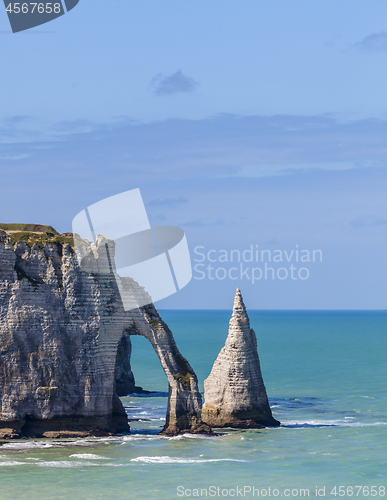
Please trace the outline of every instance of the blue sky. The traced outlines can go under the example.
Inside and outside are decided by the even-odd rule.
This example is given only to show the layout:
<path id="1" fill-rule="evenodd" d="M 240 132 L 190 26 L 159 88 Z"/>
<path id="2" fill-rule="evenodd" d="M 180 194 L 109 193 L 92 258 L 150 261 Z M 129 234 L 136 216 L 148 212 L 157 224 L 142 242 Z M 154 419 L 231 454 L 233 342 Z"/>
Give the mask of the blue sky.
<path id="1" fill-rule="evenodd" d="M 85 206 L 122 191 L 139 187 L 153 224 L 178 225 L 186 230 L 191 251 L 198 245 L 209 249 L 246 249 L 252 244 L 269 249 L 323 249 L 323 263 L 311 265 L 308 280 L 268 280 L 253 284 L 247 280 L 193 280 L 185 289 L 156 305 L 160 307 L 229 308 L 237 285 L 241 286 L 249 308 L 322 309 L 385 308 L 387 213 L 386 209 L 387 109 L 387 3 L 375 2 L 245 1 L 243 5 L 228 1 L 195 2 L 167 1 L 132 2 L 125 0 L 81 0 L 75 9 L 53 22 L 19 34 L 11 34 L 5 10 L 0 15 L 0 41 L 2 65 L 0 123 L 1 220 L 5 222 L 34 222 L 51 224 L 61 231 L 71 231 L 71 219 Z"/>

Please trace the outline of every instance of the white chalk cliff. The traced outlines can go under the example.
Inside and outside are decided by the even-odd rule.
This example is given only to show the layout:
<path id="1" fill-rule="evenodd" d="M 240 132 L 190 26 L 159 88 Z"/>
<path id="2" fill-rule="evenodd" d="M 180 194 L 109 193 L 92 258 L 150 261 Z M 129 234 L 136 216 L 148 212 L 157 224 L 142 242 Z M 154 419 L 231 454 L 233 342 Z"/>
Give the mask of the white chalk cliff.
<path id="1" fill-rule="evenodd" d="M 169 383 L 169 399 L 164 434 L 175 434 L 186 432 L 211 432 L 209 427 L 200 422 L 201 396 L 198 390 L 196 375 L 186 359 L 179 352 L 171 331 L 158 314 L 153 304 L 125 311 L 114 275 L 115 269 L 110 269 L 106 249 L 107 247 L 114 262 L 115 243 L 99 236 L 91 256 L 105 272 L 89 273 L 80 268 L 73 249 L 69 244 L 53 243 L 28 245 L 24 240 L 13 244 L 7 233 L 0 230 L 0 438 L 77 436 L 128 431 L 129 427 L 125 411 L 115 391 L 116 379 L 125 383 L 117 362 L 117 353 L 123 336 L 142 335 L 150 341 L 159 358 Z M 144 290 L 130 278 L 124 278 L 123 292 L 136 299 Z"/>
<path id="2" fill-rule="evenodd" d="M 213 427 L 261 428 L 268 426 L 277 426 L 281 423 L 273 418 L 261 372 L 255 332 L 251 329 L 249 320 L 240 290 L 237 288 L 232 315 L 229 325 L 229 331 L 227 339 L 216 360 L 209 376 L 204 382 L 205 394 L 204 393 L 205 402 L 202 409 L 202 420 Z"/>

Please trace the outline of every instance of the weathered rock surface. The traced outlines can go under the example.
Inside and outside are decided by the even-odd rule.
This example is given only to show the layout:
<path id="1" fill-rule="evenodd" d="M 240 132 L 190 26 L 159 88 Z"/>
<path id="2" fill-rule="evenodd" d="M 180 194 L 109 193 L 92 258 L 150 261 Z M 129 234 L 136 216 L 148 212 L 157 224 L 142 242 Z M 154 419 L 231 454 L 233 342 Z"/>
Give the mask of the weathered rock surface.
<path id="1" fill-rule="evenodd" d="M 69 244 L 53 243 L 45 244 L 42 251 L 37 244 L 30 248 L 25 242 L 12 243 L 5 232 L 0 232 L 0 437 L 36 436 L 51 437 L 123 432 L 129 430 L 125 411 L 114 390 L 118 344 L 124 335 L 143 335 L 151 342 L 165 371 L 169 384 L 169 398 L 167 418 L 163 433 L 174 434 L 185 431 L 196 432 L 210 432 L 210 428 L 201 422 L 201 400 L 195 373 L 177 348 L 172 333 L 160 317 L 153 304 L 128 311 L 124 310 L 111 263 L 106 257 L 106 247 L 114 258 L 114 242 L 99 237 L 89 258 L 97 263 L 98 273 L 86 272 L 80 269 L 75 253 Z M 128 277 L 122 280 L 123 292 L 136 300 L 139 294 L 147 293 Z"/>
<path id="2" fill-rule="evenodd" d="M 270 408 L 264 383 L 262 377 L 257 349 L 256 333 L 250 327 L 249 320 L 240 290 L 237 288 L 232 315 L 229 325 L 229 333 L 227 339 L 214 364 L 210 375 L 204 382 L 205 392 L 204 396 L 205 400 L 202 411 L 202 419 L 212 427 L 261 428 L 268 426 L 277 426 L 281 423 L 274 419 Z"/>

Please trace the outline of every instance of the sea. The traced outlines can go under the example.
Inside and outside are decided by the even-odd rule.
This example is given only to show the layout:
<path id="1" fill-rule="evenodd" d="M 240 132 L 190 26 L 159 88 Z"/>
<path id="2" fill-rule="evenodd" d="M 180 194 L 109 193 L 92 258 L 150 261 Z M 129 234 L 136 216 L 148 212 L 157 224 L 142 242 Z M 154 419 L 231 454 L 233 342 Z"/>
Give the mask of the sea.
<path id="1" fill-rule="evenodd" d="M 249 311 L 251 325 L 256 332 L 262 372 L 274 417 L 282 422 L 280 427 L 258 430 L 222 429 L 219 435 L 209 436 L 188 434 L 170 438 L 158 435 L 165 421 L 168 385 L 166 377 L 150 344 L 143 337 L 133 337 L 132 369 L 138 384 L 153 394 L 124 396 L 122 400 L 131 421 L 131 434 L 104 438 L 15 440 L 2 443 L 0 447 L 0 500 L 41 500 L 52 499 L 85 500 L 120 499 L 239 498 L 280 497 L 284 498 L 386 498 L 387 476 L 387 311 Z M 227 336 L 230 310 L 182 311 L 163 310 L 160 314 L 170 327 L 180 350 L 196 371 L 201 389 Z"/>

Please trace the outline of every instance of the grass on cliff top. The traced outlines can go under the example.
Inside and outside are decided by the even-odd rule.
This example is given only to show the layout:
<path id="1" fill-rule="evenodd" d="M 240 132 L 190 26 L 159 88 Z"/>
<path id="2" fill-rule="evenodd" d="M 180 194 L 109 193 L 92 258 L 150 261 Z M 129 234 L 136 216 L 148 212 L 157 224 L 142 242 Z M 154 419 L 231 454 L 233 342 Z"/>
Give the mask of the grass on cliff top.
<path id="1" fill-rule="evenodd" d="M 70 246 L 74 246 L 73 233 L 67 233 L 59 234 L 52 226 L 32 224 L 8 224 L 0 223 L 0 229 L 6 232 L 10 238 L 13 245 L 20 241 L 24 241 L 31 247 L 36 243 L 39 249 L 43 249 L 45 244 L 48 243 L 70 244 Z"/>
<path id="2" fill-rule="evenodd" d="M 60 235 L 52 226 L 35 224 L 28 224 L 16 223 L 14 224 L 0 223 L 0 229 L 6 231 L 6 232 L 10 231 L 27 232 L 46 233 L 51 233 L 55 235 Z"/>

